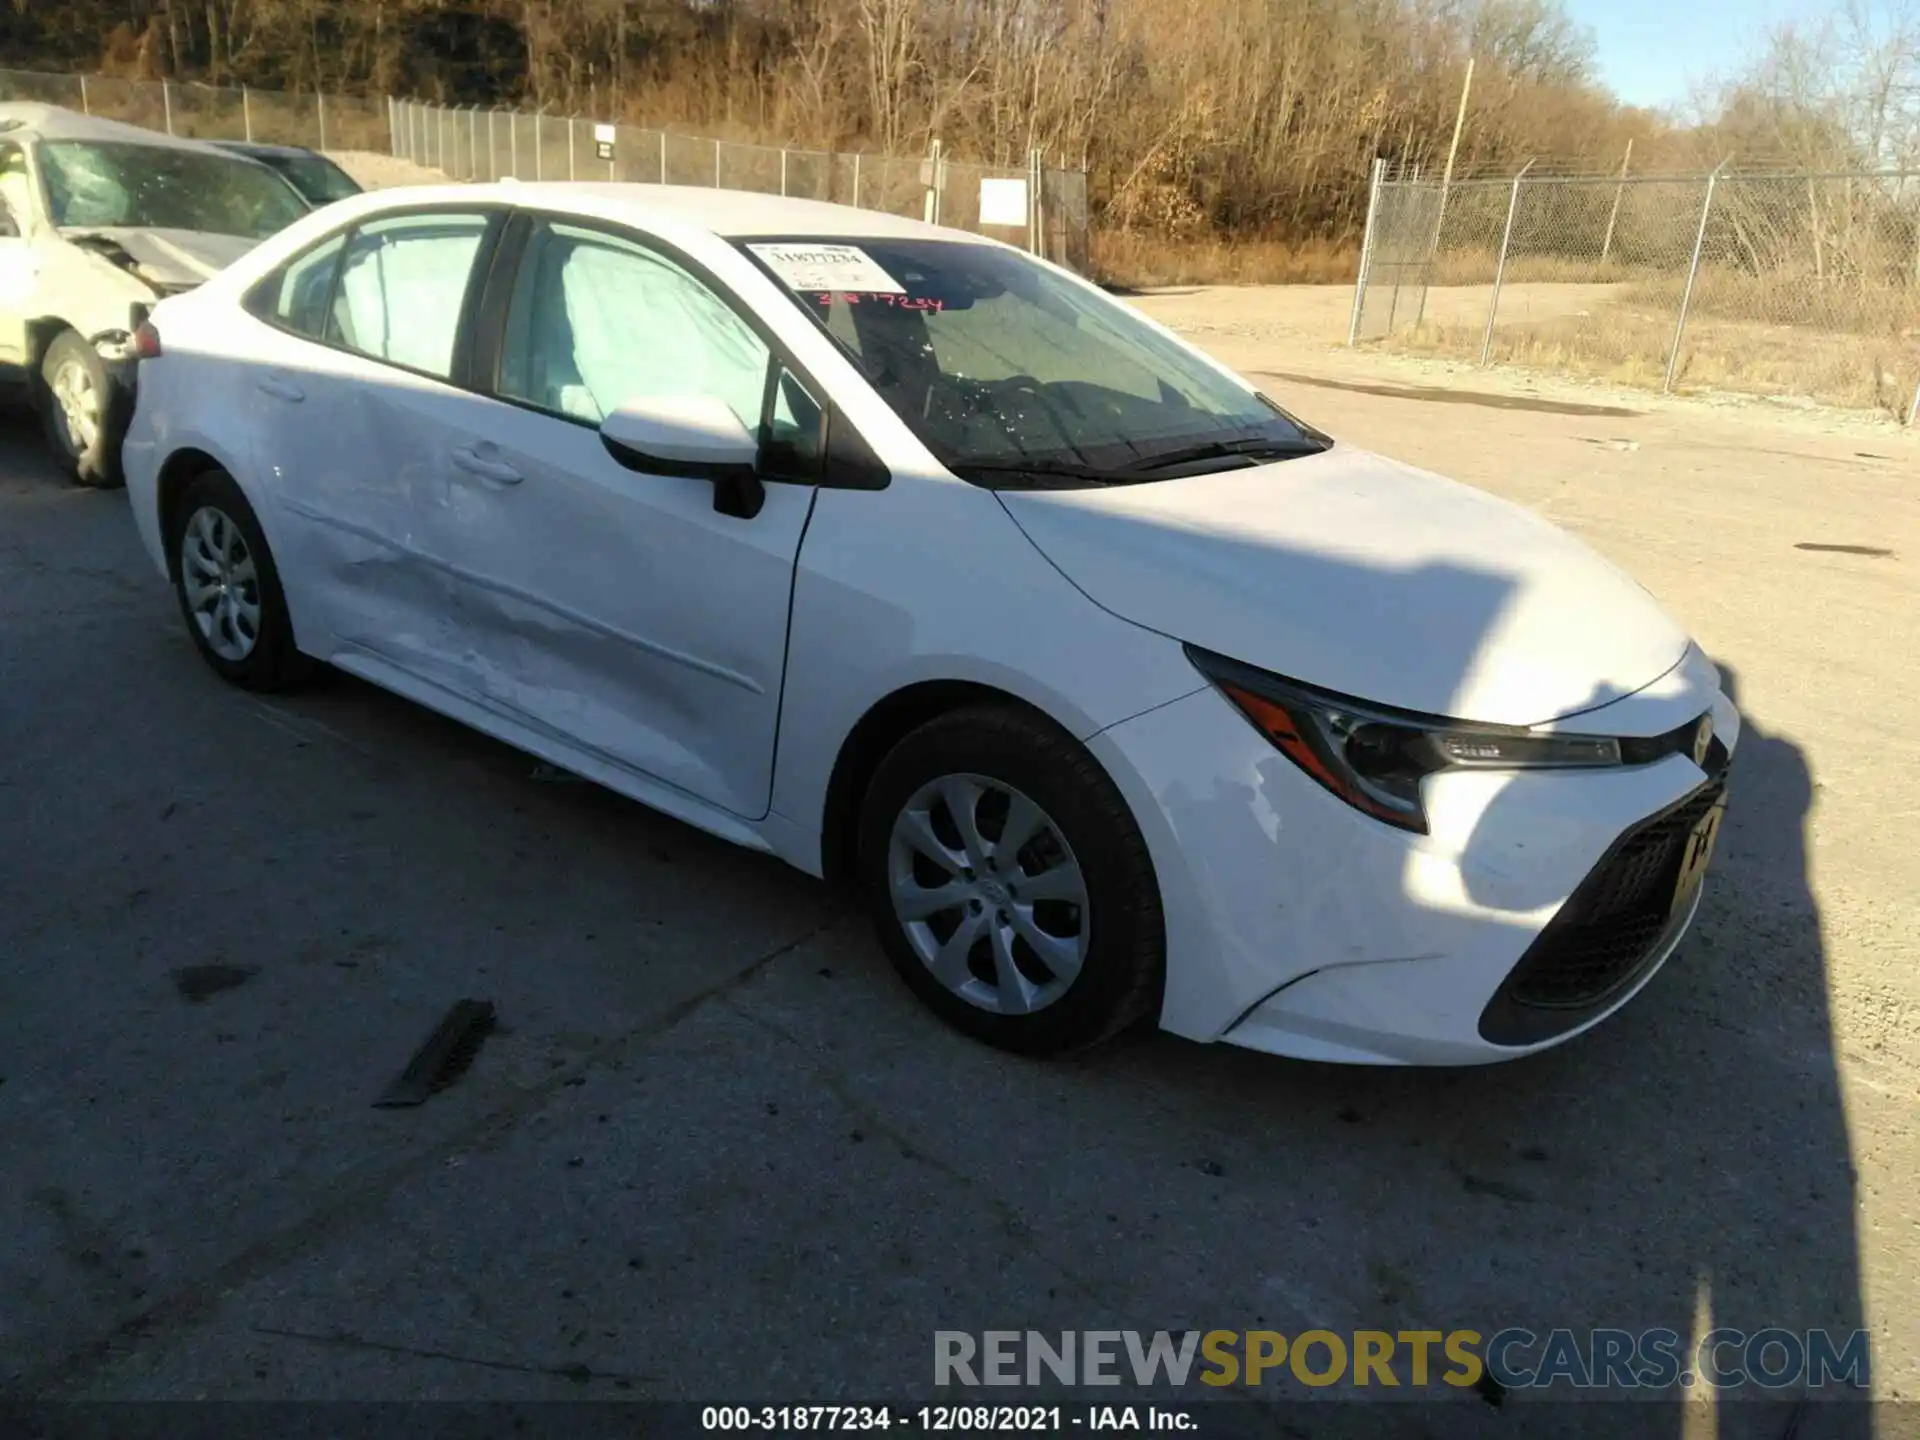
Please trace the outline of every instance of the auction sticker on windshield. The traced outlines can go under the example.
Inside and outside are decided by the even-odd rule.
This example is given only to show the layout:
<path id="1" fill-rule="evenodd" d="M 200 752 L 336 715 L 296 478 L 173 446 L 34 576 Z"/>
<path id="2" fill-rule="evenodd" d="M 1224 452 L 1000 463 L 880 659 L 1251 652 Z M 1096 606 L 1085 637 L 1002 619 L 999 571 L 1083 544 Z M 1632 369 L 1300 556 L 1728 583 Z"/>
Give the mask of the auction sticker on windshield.
<path id="1" fill-rule="evenodd" d="M 792 242 L 750 244 L 745 247 L 758 257 L 776 277 L 793 291 L 884 294 L 905 295 L 905 288 L 861 248 L 853 245 Z"/>

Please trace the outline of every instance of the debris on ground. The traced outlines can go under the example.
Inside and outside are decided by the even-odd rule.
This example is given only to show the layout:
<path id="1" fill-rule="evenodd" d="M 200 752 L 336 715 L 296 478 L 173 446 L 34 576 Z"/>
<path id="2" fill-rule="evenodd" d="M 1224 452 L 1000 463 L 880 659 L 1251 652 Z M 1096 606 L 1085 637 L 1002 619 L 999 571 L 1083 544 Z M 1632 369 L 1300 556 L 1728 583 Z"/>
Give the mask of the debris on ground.
<path id="1" fill-rule="evenodd" d="M 216 963 L 186 966 L 174 969 L 171 974 L 175 987 L 179 994 L 192 1003 L 201 1003 L 213 995 L 237 988 L 259 973 L 257 966 L 239 966 Z"/>
<path id="2" fill-rule="evenodd" d="M 378 1108 L 417 1106 L 458 1079 L 470 1067 L 486 1037 L 494 1031 L 496 1014 L 492 1002 L 464 999 L 456 1002 L 413 1056 L 404 1070 L 373 1104 Z"/>

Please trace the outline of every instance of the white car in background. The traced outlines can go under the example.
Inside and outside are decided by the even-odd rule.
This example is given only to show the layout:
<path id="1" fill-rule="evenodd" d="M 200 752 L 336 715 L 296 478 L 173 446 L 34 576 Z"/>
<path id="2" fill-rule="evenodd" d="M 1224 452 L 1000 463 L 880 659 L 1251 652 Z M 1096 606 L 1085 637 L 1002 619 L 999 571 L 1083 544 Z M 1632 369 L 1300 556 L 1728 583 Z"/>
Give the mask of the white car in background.
<path id="1" fill-rule="evenodd" d="M 1638 584 L 1530 511 L 1322 436 L 1201 353 L 1073 275 L 999 243 L 878 213 L 735 192 L 618 185 L 502 185 L 391 191 L 338 201 L 151 314 L 126 458 L 133 517 L 207 664 L 233 684 L 273 690 L 324 660 L 722 837 L 864 889 L 893 965 L 928 1006 L 974 1037 L 1028 1053 L 1085 1046 L 1145 1017 L 1182 1036 L 1325 1060 L 1446 1065 L 1510 1058 L 1566 1040 L 1624 1004 L 1669 956 L 1697 909 L 1740 722 L 1714 666 Z"/>
<path id="2" fill-rule="evenodd" d="M 28 388 L 57 463 L 82 484 L 111 485 L 119 480 L 117 441 L 132 407 L 134 308 L 192 288 L 265 237 L 307 214 L 311 208 L 290 183 L 264 165 L 217 148 L 43 104 L 0 103 L 0 375 Z"/>

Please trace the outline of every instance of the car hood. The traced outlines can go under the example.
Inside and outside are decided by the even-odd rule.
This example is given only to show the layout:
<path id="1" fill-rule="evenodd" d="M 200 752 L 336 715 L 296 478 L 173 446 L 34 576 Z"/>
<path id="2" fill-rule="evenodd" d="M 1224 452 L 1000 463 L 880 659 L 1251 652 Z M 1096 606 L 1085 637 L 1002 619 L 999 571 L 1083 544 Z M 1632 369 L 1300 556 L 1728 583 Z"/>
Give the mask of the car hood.
<path id="1" fill-rule="evenodd" d="M 250 238 L 176 229 L 125 227 L 88 227 L 63 230 L 63 236 L 153 284 L 173 290 L 198 285 L 260 243 Z"/>
<path id="2" fill-rule="evenodd" d="M 1577 540 L 1529 511 L 1456 482 L 1341 444 L 1319 455 L 1205 475 L 1089 490 L 1001 493 L 1002 502 L 1033 543 L 1094 602 L 1128 620 L 1286 677 L 1378 704 L 1460 719 L 1516 725 L 1540 724 L 1619 699 L 1652 683 L 1682 660 L 1690 640 L 1643 587 Z"/>

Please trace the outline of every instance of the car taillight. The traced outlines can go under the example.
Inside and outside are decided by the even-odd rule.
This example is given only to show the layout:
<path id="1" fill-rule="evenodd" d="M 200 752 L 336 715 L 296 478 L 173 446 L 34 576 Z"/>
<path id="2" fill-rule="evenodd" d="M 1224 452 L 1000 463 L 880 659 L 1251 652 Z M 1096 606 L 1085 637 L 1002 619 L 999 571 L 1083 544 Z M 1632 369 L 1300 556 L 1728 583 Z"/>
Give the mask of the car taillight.
<path id="1" fill-rule="evenodd" d="M 162 353 L 161 337 L 157 328 L 149 321 L 143 321 L 136 329 L 133 336 L 133 347 L 136 358 L 143 360 L 158 358 Z"/>

